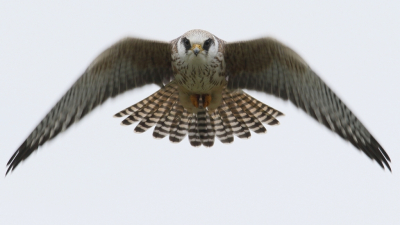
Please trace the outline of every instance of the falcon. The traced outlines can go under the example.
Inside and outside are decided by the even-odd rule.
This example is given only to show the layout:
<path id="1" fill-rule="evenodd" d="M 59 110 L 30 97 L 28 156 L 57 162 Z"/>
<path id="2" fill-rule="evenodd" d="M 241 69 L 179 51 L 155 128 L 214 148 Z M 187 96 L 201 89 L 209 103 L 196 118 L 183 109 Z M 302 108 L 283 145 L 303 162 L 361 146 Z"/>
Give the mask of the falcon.
<path id="1" fill-rule="evenodd" d="M 248 139 L 251 135 L 250 130 L 256 133 L 265 133 L 266 129 L 263 124 L 274 125 L 279 124 L 277 117 L 283 114 L 279 111 L 257 100 L 241 89 L 254 90 L 274 95 L 284 100 L 289 100 L 296 106 L 359 149 L 383 168 L 391 169 L 389 164 L 390 158 L 383 148 L 350 110 L 300 56 L 288 47 L 272 38 L 262 38 L 246 41 L 228 43 L 206 31 L 195 29 L 187 32 L 169 43 L 135 38 L 123 39 L 101 53 L 50 111 L 10 158 L 6 174 L 14 169 L 42 145 L 53 138 L 86 115 L 92 110 L 110 97 L 114 97 L 126 91 L 152 83 L 160 85 L 160 90 L 141 101 L 117 113 L 114 117 L 125 117 L 121 125 L 129 125 L 139 122 L 133 131 L 140 133 L 154 127 L 153 136 L 158 139 L 168 136 L 171 142 L 181 142 L 187 134 L 191 146 L 213 146 L 216 137 L 223 143 L 232 143 L 235 136 Z"/>

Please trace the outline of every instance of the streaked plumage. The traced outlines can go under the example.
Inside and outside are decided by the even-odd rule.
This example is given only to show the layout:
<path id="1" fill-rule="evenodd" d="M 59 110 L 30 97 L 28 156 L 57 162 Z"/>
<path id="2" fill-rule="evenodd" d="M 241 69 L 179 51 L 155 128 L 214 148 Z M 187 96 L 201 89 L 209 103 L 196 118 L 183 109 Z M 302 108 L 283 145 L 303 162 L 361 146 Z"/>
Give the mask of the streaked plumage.
<path id="1" fill-rule="evenodd" d="M 154 126 L 153 136 L 158 139 L 168 136 L 171 142 L 181 142 L 187 134 L 191 145 L 212 147 L 216 136 L 223 143 L 232 143 L 235 135 L 240 138 L 250 138 L 250 130 L 256 133 L 266 133 L 263 123 L 270 125 L 280 124 L 276 118 L 283 113 L 258 101 L 240 89 L 247 89 L 261 91 L 288 100 L 362 151 L 370 158 L 376 161 L 382 168 L 386 167 L 390 170 L 390 158 L 382 147 L 348 108 L 313 71 L 300 56 L 286 46 L 271 38 L 263 38 L 241 42 L 227 43 L 208 32 L 200 30 L 193 30 L 168 43 L 132 38 L 123 39 L 106 50 L 91 63 L 89 67 L 45 117 L 12 156 L 8 163 L 7 173 L 15 168 L 41 145 L 69 127 L 73 123 L 78 121 L 95 107 L 109 98 L 131 89 L 152 83 L 159 84 L 162 88 L 152 95 L 116 114 L 116 117 L 125 117 L 121 124 L 128 125 L 138 122 L 134 132 L 142 133 Z"/>

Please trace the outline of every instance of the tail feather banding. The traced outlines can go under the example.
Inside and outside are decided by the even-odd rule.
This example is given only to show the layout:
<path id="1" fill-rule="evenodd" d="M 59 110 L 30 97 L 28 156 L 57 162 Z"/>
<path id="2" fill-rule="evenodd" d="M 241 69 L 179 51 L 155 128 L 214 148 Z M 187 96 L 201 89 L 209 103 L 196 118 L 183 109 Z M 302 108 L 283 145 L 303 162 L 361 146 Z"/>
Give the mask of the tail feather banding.
<path id="1" fill-rule="evenodd" d="M 210 147 L 214 145 L 215 136 L 223 143 L 230 143 L 234 141 L 234 135 L 240 138 L 250 138 L 251 135 L 250 130 L 256 133 L 266 133 L 266 129 L 262 123 L 273 125 L 280 124 L 276 117 L 284 114 L 266 105 L 240 90 L 236 90 L 232 91 L 225 89 L 222 94 L 222 102 L 220 106 L 212 112 L 208 111 L 208 108 L 203 108 L 202 99 L 199 99 L 199 109 L 197 113 L 190 113 L 180 104 L 177 85 L 170 83 L 145 99 L 123 110 L 114 116 L 119 117 L 128 116 L 120 123 L 123 125 L 130 125 L 136 122 L 139 122 L 134 131 L 138 133 L 144 132 L 155 125 L 153 133 L 154 138 L 161 139 L 169 135 L 169 140 L 175 143 L 179 143 L 188 135 L 191 146 L 202 146 Z"/>

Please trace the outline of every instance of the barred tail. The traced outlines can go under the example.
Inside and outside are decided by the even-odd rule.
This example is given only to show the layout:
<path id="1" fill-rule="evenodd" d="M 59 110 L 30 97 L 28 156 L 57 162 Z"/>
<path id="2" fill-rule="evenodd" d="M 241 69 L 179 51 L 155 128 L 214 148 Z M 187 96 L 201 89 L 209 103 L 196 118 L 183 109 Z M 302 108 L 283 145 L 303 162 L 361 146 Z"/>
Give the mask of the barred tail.
<path id="1" fill-rule="evenodd" d="M 230 143 L 234 141 L 234 135 L 240 138 L 249 138 L 251 135 L 250 130 L 256 133 L 265 133 L 266 129 L 262 123 L 273 125 L 280 124 L 276 117 L 284 114 L 266 105 L 240 90 L 232 91 L 225 89 L 222 94 L 222 105 L 212 112 L 207 109 L 202 108 L 202 98 L 199 99 L 200 110 L 196 113 L 190 113 L 180 104 L 177 87 L 174 83 L 170 83 L 158 91 L 142 101 L 123 110 L 114 116 L 119 117 L 128 116 L 120 123 L 123 125 L 130 125 L 136 122 L 139 122 L 134 131 L 138 133 L 142 133 L 154 126 L 153 137 L 159 139 L 169 136 L 171 142 L 178 143 L 182 141 L 187 134 L 189 141 L 192 146 L 202 146 L 210 147 L 214 145 L 215 136 L 223 143 Z"/>

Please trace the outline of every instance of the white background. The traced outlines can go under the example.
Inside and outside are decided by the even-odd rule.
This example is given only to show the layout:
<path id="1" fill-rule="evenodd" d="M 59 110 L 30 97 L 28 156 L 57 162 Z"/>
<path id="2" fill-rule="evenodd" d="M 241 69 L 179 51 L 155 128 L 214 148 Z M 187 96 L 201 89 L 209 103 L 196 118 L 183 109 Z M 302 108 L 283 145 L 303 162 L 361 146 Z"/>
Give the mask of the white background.
<path id="1" fill-rule="evenodd" d="M 393 173 L 383 170 L 349 143 L 319 124 L 293 105 L 266 94 L 251 92 L 255 97 L 285 113 L 285 117 L 279 118 L 281 125 L 268 128 L 267 135 L 253 135 L 250 140 L 237 140 L 228 146 L 217 142 L 213 148 L 192 148 L 186 138 L 181 144 L 171 144 L 168 139 L 154 140 L 150 131 L 140 135 L 132 132 L 134 126 L 122 127 L 112 115 L 146 97 L 158 89 L 155 85 L 130 91 L 115 99 L 110 100 L 33 154 L 13 172 L 0 180 L 0 224 L 286 224 L 400 224 L 400 86 L 400 1 L 335 1 L 331 5 L 320 1 L 244 1 L 240 3 L 207 1 L 171 1 L 159 2 L 143 1 L 36 1 L 0 1 L 0 157 L 1 173 L 5 173 L 8 159 L 45 115 L 100 52 L 123 37 L 132 36 L 169 41 L 192 29 L 202 28 L 227 41 L 243 40 L 265 36 L 273 36 L 297 51 L 353 111 L 391 156 Z"/>

